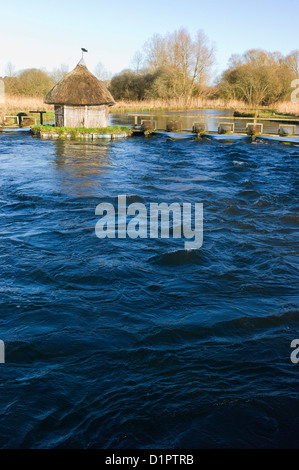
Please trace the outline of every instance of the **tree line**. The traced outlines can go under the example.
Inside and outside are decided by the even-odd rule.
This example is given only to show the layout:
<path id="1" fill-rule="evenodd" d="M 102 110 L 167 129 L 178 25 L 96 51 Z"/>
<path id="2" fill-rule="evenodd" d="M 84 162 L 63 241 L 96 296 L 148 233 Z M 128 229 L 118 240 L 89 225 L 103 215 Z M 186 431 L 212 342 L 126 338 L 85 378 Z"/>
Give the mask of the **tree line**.
<path id="1" fill-rule="evenodd" d="M 201 30 L 193 37 L 185 28 L 166 35 L 154 35 L 144 46 L 142 51 L 136 52 L 131 63 L 131 67 L 113 76 L 106 71 L 104 65 L 99 63 L 95 70 L 95 75 L 106 84 L 116 100 L 139 101 L 150 99 L 161 99 L 165 101 L 175 99 L 179 99 L 187 105 L 192 98 L 204 96 L 211 98 L 234 99 L 242 101 L 251 106 L 269 105 L 276 102 L 289 99 L 292 91 L 291 84 L 294 79 L 299 78 L 299 50 L 295 50 L 284 56 L 279 52 L 269 52 L 259 49 L 248 50 L 242 55 L 232 55 L 228 63 L 228 67 L 216 80 L 212 75 L 215 64 L 215 47 Z M 12 95 L 43 96 L 62 78 L 68 73 L 68 68 L 64 65 L 50 73 L 45 70 L 35 69 L 28 69 L 17 73 L 12 64 L 8 64 L 4 80 L 7 93 Z M 214 81 L 213 87 L 210 85 L 212 77 Z"/>
<path id="2" fill-rule="evenodd" d="M 285 100 L 290 100 L 292 89 L 291 85 L 293 80 L 299 77 L 299 50 L 294 51 L 285 57 L 279 52 L 268 52 L 261 50 L 250 50 L 241 55 L 235 55 L 231 56 L 228 69 L 223 73 L 221 78 L 218 83 L 218 92 L 220 96 L 224 98 L 241 100 L 251 105 L 268 105 Z"/>

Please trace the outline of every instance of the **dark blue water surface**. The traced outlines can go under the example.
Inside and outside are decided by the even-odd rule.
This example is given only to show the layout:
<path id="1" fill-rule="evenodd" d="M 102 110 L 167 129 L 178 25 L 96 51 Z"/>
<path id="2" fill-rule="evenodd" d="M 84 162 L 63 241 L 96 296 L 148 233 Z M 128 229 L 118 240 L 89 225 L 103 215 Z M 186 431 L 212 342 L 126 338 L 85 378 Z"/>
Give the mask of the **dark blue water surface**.
<path id="1" fill-rule="evenodd" d="M 0 366 L 0 446 L 30 448 L 162 448 L 299 447 L 299 366 L 291 363 L 291 341 L 299 337 L 298 274 L 298 147 L 275 144 L 233 144 L 187 141 L 168 142 L 162 138 L 134 138 L 124 141 L 89 143 L 38 140 L 25 131 L 0 134 L 1 228 L 0 337 L 6 344 L 6 363 Z M 95 234 L 95 207 L 102 202 L 117 204 L 118 194 L 128 195 L 128 203 L 141 202 L 148 206 L 153 202 L 202 202 L 204 206 L 204 243 L 200 250 L 185 252 L 183 239 L 99 240 Z"/>

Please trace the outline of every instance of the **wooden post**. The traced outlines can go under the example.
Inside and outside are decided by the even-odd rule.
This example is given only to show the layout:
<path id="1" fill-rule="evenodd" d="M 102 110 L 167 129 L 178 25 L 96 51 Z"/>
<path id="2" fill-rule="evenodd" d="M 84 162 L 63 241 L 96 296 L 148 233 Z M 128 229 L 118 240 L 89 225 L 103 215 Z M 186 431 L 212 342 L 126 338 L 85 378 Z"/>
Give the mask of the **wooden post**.
<path id="1" fill-rule="evenodd" d="M 200 123 L 193 123 L 192 130 L 192 132 L 198 134 L 202 134 L 206 132 L 207 132 L 208 128 L 208 124 L 203 122 L 198 122 Z"/>
<path id="2" fill-rule="evenodd" d="M 225 123 L 221 122 L 223 123 L 218 123 L 218 134 L 230 134 L 234 133 L 235 129 L 235 123 Z"/>
<path id="3" fill-rule="evenodd" d="M 288 137 L 286 136 L 294 135 L 296 132 L 296 126 L 294 125 L 290 125 L 282 124 L 284 125 L 279 125 L 278 134 L 278 135 Z"/>
<path id="4" fill-rule="evenodd" d="M 147 131 L 153 131 L 157 128 L 157 124 L 156 121 L 144 120 L 142 120 L 141 123 L 141 129 L 146 132 Z"/>
<path id="5" fill-rule="evenodd" d="M 47 113 L 45 112 L 47 111 L 31 111 L 28 113 L 33 114 L 40 114 L 40 124 L 43 125 L 43 114 Z"/>
<path id="6" fill-rule="evenodd" d="M 254 123 L 247 123 L 246 128 L 247 135 L 253 136 L 255 135 L 259 135 L 263 133 L 263 124 L 259 123 L 256 122 L 256 119 Z"/>
<path id="7" fill-rule="evenodd" d="M 169 121 L 167 124 L 167 129 L 166 127 L 167 132 L 173 132 L 180 131 L 182 127 L 182 126 L 181 122 L 177 121 Z"/>

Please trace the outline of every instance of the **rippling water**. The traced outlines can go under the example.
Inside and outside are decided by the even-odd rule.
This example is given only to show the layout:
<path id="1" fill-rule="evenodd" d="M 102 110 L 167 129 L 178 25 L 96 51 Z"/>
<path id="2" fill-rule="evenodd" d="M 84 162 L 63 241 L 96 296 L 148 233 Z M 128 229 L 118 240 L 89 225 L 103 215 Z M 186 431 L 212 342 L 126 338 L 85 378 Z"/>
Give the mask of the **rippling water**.
<path id="1" fill-rule="evenodd" d="M 298 147 L 261 144 L 225 144 L 187 141 L 168 142 L 161 138 L 135 138 L 120 142 L 88 143 L 45 141 L 33 138 L 26 131 L 0 135 L 1 264 L 0 295 L 0 338 L 6 342 L 6 364 L 1 366 L 0 398 L 0 447 L 176 448 L 255 447 L 298 447 L 299 416 L 298 385 L 299 366 L 290 362 L 290 342 L 299 336 L 298 282 Z M 183 240 L 98 240 L 95 235 L 95 206 L 102 202 L 116 203 L 118 194 L 126 194 L 131 202 L 202 202 L 204 206 L 204 244 L 201 250 L 186 253 Z"/>

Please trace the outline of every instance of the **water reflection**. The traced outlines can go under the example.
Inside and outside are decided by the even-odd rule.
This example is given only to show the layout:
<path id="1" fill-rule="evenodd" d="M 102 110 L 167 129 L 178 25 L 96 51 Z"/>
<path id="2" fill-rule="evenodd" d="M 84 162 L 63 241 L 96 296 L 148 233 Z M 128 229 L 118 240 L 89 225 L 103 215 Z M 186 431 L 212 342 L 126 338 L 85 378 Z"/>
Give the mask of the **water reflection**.
<path id="1" fill-rule="evenodd" d="M 65 141 L 55 141 L 55 157 L 54 159 L 56 172 L 59 179 L 65 190 L 75 196 L 88 196 L 98 194 L 98 189 L 101 183 L 102 178 L 107 170 L 111 165 L 111 143 L 103 142 L 87 142 Z"/>
<path id="2" fill-rule="evenodd" d="M 127 113 L 129 114 L 113 113 L 109 115 L 109 125 L 120 125 L 124 126 L 128 125 L 133 126 L 135 122 L 134 116 L 131 114 L 138 114 L 138 124 L 140 124 L 142 119 L 149 119 L 157 121 L 157 125 L 158 129 L 166 129 L 167 123 L 172 120 L 176 120 L 182 123 L 182 129 L 187 129 L 191 130 L 194 123 L 203 120 L 207 122 L 209 131 L 216 132 L 218 131 L 218 123 L 225 119 L 226 122 L 234 122 L 236 132 L 246 132 L 247 123 L 254 122 L 254 118 L 239 119 L 234 117 L 234 110 L 207 109 L 201 109 L 197 110 L 177 111 L 162 111 Z M 279 124 L 283 124 L 285 121 L 274 121 L 264 120 L 259 118 L 258 122 L 263 123 L 265 133 L 272 133 L 277 134 Z M 297 124 L 296 132 L 299 133 L 299 127 Z"/>
<path id="3" fill-rule="evenodd" d="M 221 119 L 224 116 L 233 118 L 233 111 L 227 111 L 211 109 L 199 110 L 175 111 L 166 111 L 168 110 L 161 111 L 130 113 L 127 114 L 115 113 L 110 114 L 109 119 L 109 125 L 120 125 L 124 126 L 129 125 L 133 126 L 135 122 L 134 116 L 131 114 L 138 114 L 138 124 L 140 124 L 144 115 L 144 119 L 151 119 L 157 121 L 157 127 L 160 129 L 166 129 L 167 123 L 170 121 L 177 120 L 182 123 L 182 129 L 192 129 L 193 123 L 200 120 L 199 116 L 204 116 L 209 124 L 209 130 L 217 130 L 218 123 Z"/>
<path id="4" fill-rule="evenodd" d="M 191 130 L 194 123 L 203 120 L 208 123 L 208 127 L 209 131 L 216 132 L 218 131 L 218 124 L 223 118 L 230 120 L 227 122 L 234 122 L 235 126 L 236 132 L 245 132 L 246 130 L 247 123 L 254 122 L 254 118 L 250 117 L 245 119 L 235 118 L 233 110 L 210 109 L 200 109 L 196 110 L 176 111 L 169 111 L 165 110 L 148 112 L 150 111 L 121 113 L 113 112 L 109 115 L 109 125 L 130 126 L 134 126 L 135 122 L 135 117 L 131 114 L 139 114 L 138 123 L 139 125 L 142 119 L 147 119 L 156 120 L 158 129 L 166 129 L 167 122 L 171 120 L 179 120 L 182 124 L 182 129 L 187 129 Z M 264 127 L 264 132 L 277 134 L 279 125 L 287 122 L 276 120 L 271 121 L 258 118 L 258 122 L 263 123 Z M 296 133 L 299 134 L 299 124 L 296 127 Z M 49 122 L 46 124 L 54 124 L 54 122 Z"/>

